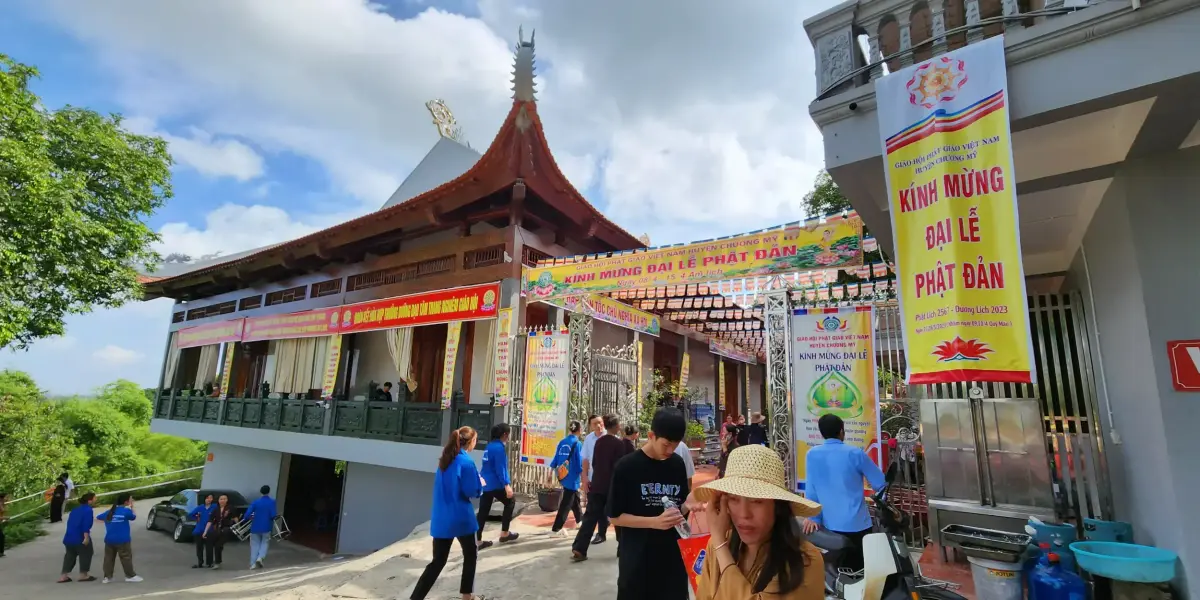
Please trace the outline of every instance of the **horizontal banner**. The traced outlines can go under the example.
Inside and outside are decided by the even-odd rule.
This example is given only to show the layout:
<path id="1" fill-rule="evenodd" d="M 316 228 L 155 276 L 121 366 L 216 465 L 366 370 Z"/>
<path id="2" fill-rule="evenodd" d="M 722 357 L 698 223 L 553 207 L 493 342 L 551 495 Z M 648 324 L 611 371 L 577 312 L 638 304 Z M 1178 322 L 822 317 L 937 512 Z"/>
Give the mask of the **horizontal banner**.
<path id="1" fill-rule="evenodd" d="M 205 324 L 179 330 L 177 334 L 177 347 L 182 349 L 216 344 L 220 343 L 240 341 L 242 336 L 245 319 L 239 318 L 220 322 Z"/>
<path id="2" fill-rule="evenodd" d="M 279 315 L 246 318 L 241 340 L 243 342 L 323 336 L 336 334 L 339 330 L 339 317 L 342 310 L 338 307 L 325 308 Z"/>
<path id="3" fill-rule="evenodd" d="M 626 304 L 606 296 L 593 294 L 588 296 L 576 296 L 560 298 L 548 301 L 547 303 L 569 311 L 590 316 L 595 319 L 635 331 L 653 336 L 659 336 L 661 329 L 661 321 L 657 315 L 633 308 Z"/>
<path id="4" fill-rule="evenodd" d="M 496 317 L 499 303 L 500 283 L 469 286 L 377 300 L 342 307 L 340 333 L 350 333 L 373 330 L 426 325 L 457 321 L 488 319 Z"/>
<path id="5" fill-rule="evenodd" d="M 741 348 L 727 341 L 710 338 L 709 345 L 709 349 L 711 353 L 733 360 L 751 364 L 757 364 L 757 359 L 756 354 L 747 350 Z"/>
<path id="6" fill-rule="evenodd" d="M 813 221 L 734 237 L 637 252 L 631 252 L 576 262 L 525 269 L 525 291 L 534 300 L 608 291 L 693 283 L 705 283 L 728 279 L 797 271 L 862 265 L 863 259 L 862 220 L 857 215 L 846 218 L 836 217 L 823 222 Z"/>

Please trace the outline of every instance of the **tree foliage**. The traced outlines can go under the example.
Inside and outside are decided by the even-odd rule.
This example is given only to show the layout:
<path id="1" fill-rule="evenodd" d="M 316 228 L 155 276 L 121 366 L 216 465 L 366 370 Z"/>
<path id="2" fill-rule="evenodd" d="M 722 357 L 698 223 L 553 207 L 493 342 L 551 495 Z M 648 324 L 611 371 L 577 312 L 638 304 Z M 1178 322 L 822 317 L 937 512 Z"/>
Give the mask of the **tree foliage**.
<path id="1" fill-rule="evenodd" d="M 25 373 L 7 370 L 0 372 L 0 490 L 8 492 L 11 500 L 45 489 L 58 474 L 82 462 L 82 456 L 73 446 L 71 437 L 57 418 L 54 405 L 46 400 L 34 381 Z"/>
<path id="2" fill-rule="evenodd" d="M 96 397 L 98 401 L 106 403 L 129 418 L 136 427 L 148 427 L 152 416 L 153 408 L 152 402 L 141 387 L 130 381 L 121 379 L 103 386 L 97 391 Z"/>
<path id="3" fill-rule="evenodd" d="M 171 160 L 165 141 L 156 137 L 136 135 L 122 128 L 120 116 L 103 116 L 91 110 L 69 106 L 49 111 L 29 88 L 30 81 L 38 76 L 37 70 L 0 54 L 0 231 L 5 232 L 0 238 L 0 347 L 26 347 L 33 339 L 62 334 L 65 315 L 86 312 L 95 307 L 114 307 L 141 297 L 137 265 L 153 266 L 158 258 L 150 245 L 158 236 L 143 222 L 171 196 L 170 173 Z"/>
<path id="4" fill-rule="evenodd" d="M 134 425 L 133 421 L 110 403 L 79 399 L 62 402 L 58 410 L 63 425 L 70 431 L 75 444 L 86 456 L 87 479 L 95 479 L 99 477 L 112 477 L 123 478 L 149 474 L 149 464 L 137 451 L 135 446 L 145 433 Z"/>
<path id="5" fill-rule="evenodd" d="M 813 188 L 803 199 L 803 207 L 809 217 L 814 217 L 852 210 L 853 208 L 827 171 L 822 170 L 818 175 Z"/>

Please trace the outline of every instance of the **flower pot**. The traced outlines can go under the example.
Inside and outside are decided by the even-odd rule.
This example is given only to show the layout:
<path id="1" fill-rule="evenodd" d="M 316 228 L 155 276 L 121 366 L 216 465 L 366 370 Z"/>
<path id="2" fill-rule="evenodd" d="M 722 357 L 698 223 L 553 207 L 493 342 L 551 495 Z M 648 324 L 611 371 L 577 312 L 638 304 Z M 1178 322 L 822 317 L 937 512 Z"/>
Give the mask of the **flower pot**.
<path id="1" fill-rule="evenodd" d="M 704 447 L 704 439 L 691 439 L 686 442 L 687 447 L 699 449 Z"/>
<path id="2" fill-rule="evenodd" d="M 562 494 L 562 490 L 557 488 L 547 489 L 539 490 L 538 495 L 538 504 L 540 509 L 544 512 L 556 512 L 560 503 Z"/>

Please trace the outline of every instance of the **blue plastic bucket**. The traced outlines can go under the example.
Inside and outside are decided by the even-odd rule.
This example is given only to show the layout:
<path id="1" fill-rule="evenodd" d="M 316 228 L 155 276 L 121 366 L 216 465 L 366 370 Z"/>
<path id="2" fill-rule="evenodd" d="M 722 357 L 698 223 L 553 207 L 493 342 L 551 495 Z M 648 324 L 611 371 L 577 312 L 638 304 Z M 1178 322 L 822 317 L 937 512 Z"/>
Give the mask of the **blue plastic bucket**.
<path id="1" fill-rule="evenodd" d="M 1080 568 L 1094 575 L 1121 581 L 1148 583 L 1161 583 L 1171 581 L 1175 576 L 1178 558 L 1176 554 L 1168 550 L 1147 546 L 1112 542 L 1080 541 L 1069 545 Z"/>

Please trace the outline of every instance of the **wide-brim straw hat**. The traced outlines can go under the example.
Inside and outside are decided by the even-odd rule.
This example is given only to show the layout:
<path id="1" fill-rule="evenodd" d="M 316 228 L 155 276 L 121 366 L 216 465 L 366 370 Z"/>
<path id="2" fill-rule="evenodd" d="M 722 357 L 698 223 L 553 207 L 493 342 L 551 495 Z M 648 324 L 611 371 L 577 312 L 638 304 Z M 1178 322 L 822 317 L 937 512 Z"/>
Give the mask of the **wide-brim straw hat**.
<path id="1" fill-rule="evenodd" d="M 790 503 L 794 515 L 801 517 L 811 517 L 821 513 L 821 505 L 798 495 L 787 489 L 784 464 L 778 455 L 767 447 L 756 445 L 747 445 L 735 449 L 728 455 L 725 477 L 710 482 L 701 486 L 695 490 L 695 498 L 702 502 L 709 502 L 716 492 L 757 499 L 783 500 Z"/>

